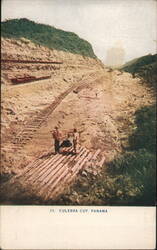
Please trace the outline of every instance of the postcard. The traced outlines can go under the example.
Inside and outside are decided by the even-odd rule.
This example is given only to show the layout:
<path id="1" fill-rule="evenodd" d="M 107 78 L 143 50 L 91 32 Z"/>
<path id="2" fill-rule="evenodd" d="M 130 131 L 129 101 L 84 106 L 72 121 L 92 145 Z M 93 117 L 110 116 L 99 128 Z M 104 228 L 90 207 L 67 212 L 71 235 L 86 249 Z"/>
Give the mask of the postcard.
<path id="1" fill-rule="evenodd" d="M 21 0 L 2 0 L 1 42 L 1 199 L 1 249 L 155 249 L 155 223 L 156 215 L 155 211 L 156 163 L 156 109 L 157 57 L 157 29 L 156 25 L 157 11 L 157 0 L 77 0 Z"/>

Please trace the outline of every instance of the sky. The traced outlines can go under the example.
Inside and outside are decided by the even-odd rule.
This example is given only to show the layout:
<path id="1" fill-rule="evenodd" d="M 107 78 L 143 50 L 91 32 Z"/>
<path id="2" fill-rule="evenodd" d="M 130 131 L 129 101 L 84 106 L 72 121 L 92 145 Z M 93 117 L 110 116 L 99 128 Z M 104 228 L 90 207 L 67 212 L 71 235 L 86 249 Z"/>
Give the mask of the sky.
<path id="1" fill-rule="evenodd" d="M 108 51 L 112 48 L 120 48 L 124 50 L 125 54 L 124 60 L 125 62 L 144 55 L 157 53 L 157 0 L 2 0 L 2 20 L 17 18 L 27 18 L 36 22 L 50 25 L 63 30 L 74 32 L 82 38 L 90 42 L 97 57 L 106 63 Z"/>

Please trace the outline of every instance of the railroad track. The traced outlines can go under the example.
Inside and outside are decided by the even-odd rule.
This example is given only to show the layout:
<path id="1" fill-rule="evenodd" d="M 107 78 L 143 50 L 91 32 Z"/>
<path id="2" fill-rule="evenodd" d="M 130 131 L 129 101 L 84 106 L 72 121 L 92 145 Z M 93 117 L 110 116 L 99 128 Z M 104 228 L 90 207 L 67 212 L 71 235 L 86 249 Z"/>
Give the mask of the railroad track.
<path id="1" fill-rule="evenodd" d="M 15 136 L 10 143 L 11 143 L 10 149 L 12 150 L 13 149 L 17 151 L 18 150 L 22 149 L 24 145 L 25 145 L 33 138 L 34 134 L 46 121 L 49 116 L 56 108 L 61 102 L 72 90 L 76 88 L 76 86 L 73 86 L 58 96 L 54 102 L 50 105 L 44 109 L 38 112 L 37 115 L 34 116 L 32 121 L 27 121 L 24 126 L 23 130 L 21 131 L 16 135 Z M 9 149 L 8 147 L 7 149 Z M 5 148 L 5 145 L 4 146 Z"/>
<path id="2" fill-rule="evenodd" d="M 59 195 L 63 193 L 66 187 L 73 183 L 78 173 L 84 169 L 95 166 L 100 167 L 102 166 L 105 160 L 104 156 L 100 161 L 100 156 L 101 150 L 99 149 L 95 151 L 91 152 L 87 149 L 85 147 L 79 146 L 78 154 L 73 156 L 72 152 L 72 148 L 70 148 L 64 153 L 54 155 L 53 153 L 49 153 L 48 155 L 44 156 L 44 155 L 37 159 L 33 162 L 27 165 L 23 171 L 18 175 L 12 178 L 11 183 L 14 188 L 14 183 L 18 181 L 24 187 L 25 191 L 36 196 L 45 201 L 52 200 L 56 199 Z"/>
<path id="3" fill-rule="evenodd" d="M 47 155 L 42 155 L 38 158 L 32 162 L 27 165 L 19 174 L 11 178 L 7 185 L 11 185 L 15 196 L 18 194 L 20 196 L 22 195 L 18 187 L 15 183 L 22 185 L 26 193 L 26 196 L 33 195 L 40 198 L 44 201 L 55 200 L 59 195 L 63 193 L 66 187 L 72 184 L 75 180 L 79 172 L 87 168 L 95 166 L 101 167 L 106 159 L 100 157 L 101 153 L 99 149 L 91 152 L 87 149 L 85 147 L 79 146 L 79 150 L 77 155 L 72 155 L 72 148 L 69 148 L 65 154 L 63 153 L 54 155 L 52 152 L 48 152 Z M 94 79 L 94 80 L 87 83 L 84 79 L 84 83 L 80 84 L 76 84 L 61 94 L 52 104 L 41 111 L 34 117 L 33 116 L 33 121 L 29 121 L 25 124 L 25 128 L 17 135 L 13 139 L 11 147 L 13 147 L 16 151 L 16 153 L 20 151 L 24 145 L 28 143 L 33 137 L 35 132 L 45 123 L 49 116 L 67 95 L 74 89 L 78 91 L 96 81 L 98 79 Z"/>
<path id="4" fill-rule="evenodd" d="M 92 83 L 90 82 L 91 83 L 87 82 L 89 83 L 76 84 L 71 87 L 64 92 L 59 95 L 53 103 L 44 109 L 38 112 L 33 118 L 33 120 L 29 121 L 26 122 L 22 131 L 21 131 L 16 135 L 15 136 L 10 143 L 12 145 L 5 147 L 5 143 L 3 146 L 2 144 L 2 147 L 7 149 L 8 151 L 11 150 L 19 151 L 33 138 L 34 134 L 46 121 L 50 115 L 62 101 L 69 93 L 75 90 L 77 92 L 78 92 L 83 88 Z"/>
<path id="5" fill-rule="evenodd" d="M 27 63 L 32 64 L 63 64 L 63 62 L 61 61 L 49 61 L 35 60 L 23 60 L 9 59 L 1 59 L 1 62 L 4 63 L 16 63 L 29 64 Z"/>

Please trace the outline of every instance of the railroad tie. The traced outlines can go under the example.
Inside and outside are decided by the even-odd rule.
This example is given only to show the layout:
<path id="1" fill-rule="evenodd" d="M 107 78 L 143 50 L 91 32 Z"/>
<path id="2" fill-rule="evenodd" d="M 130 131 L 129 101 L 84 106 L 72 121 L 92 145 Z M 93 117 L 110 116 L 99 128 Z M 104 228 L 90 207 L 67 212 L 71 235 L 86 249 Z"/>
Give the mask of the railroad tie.
<path id="1" fill-rule="evenodd" d="M 32 183 L 33 185 L 36 184 L 38 185 L 38 188 L 44 184 L 44 186 L 46 182 L 47 184 L 47 180 L 50 176 L 52 172 L 54 172 L 58 165 L 59 164 L 66 161 L 66 155 L 56 155 L 56 158 L 47 162 L 46 166 L 44 161 L 43 166 L 43 167 L 40 172 L 36 176 L 36 174 L 32 176 L 33 181 Z M 67 156 L 70 157 L 70 156 L 71 155 Z"/>
<path id="2" fill-rule="evenodd" d="M 26 167 L 26 171 L 22 172 L 22 175 L 29 174 L 27 173 L 33 170 L 36 171 L 36 167 L 39 166 L 40 166 L 40 163 L 41 165 L 44 160 L 44 159 L 40 157 L 44 156 L 42 154 L 39 158 L 32 162 Z"/>
<path id="3" fill-rule="evenodd" d="M 97 166 L 102 167 L 102 166 L 104 163 L 106 159 L 105 155 L 100 161 L 101 162 L 98 162 Z"/>
<path id="4" fill-rule="evenodd" d="M 41 169 L 45 169 L 45 167 L 50 163 L 48 162 L 55 161 L 59 158 L 59 155 L 50 155 L 49 157 L 45 159 L 43 158 L 42 157 L 42 162 L 36 167 L 38 168 L 33 168 L 31 173 L 30 172 L 29 176 L 31 175 L 30 179 L 31 181 L 32 177 L 37 176 L 35 175 L 41 174 L 39 173 L 43 170 Z"/>
<path id="5" fill-rule="evenodd" d="M 86 162 L 91 160 L 93 155 L 90 151 L 88 155 L 84 160 L 84 162 L 83 160 L 79 166 L 77 165 L 75 165 L 75 170 L 74 171 L 68 179 L 68 177 L 66 178 L 67 180 L 66 179 L 67 183 L 67 184 L 71 182 L 76 175 L 80 170 L 82 168 L 83 168 Z"/>
<path id="6" fill-rule="evenodd" d="M 59 176 L 58 180 L 57 178 L 53 184 L 52 183 L 51 190 L 49 190 L 44 198 L 45 199 L 47 200 L 48 199 L 51 197 L 52 197 L 52 192 L 53 190 L 60 180 L 62 180 L 64 176 L 68 173 L 68 167 L 66 166 L 69 164 L 66 164 L 65 166 L 64 164 L 65 170 L 66 171 L 62 172 L 63 173 Z"/>
<path id="7" fill-rule="evenodd" d="M 42 185 L 40 188 L 41 188 L 38 193 L 40 195 L 45 195 L 45 193 L 47 193 L 49 189 L 51 184 L 54 183 L 56 183 L 54 182 L 58 179 L 58 175 L 60 176 L 62 172 L 64 172 L 66 165 L 67 164 L 61 163 L 58 167 L 55 173 L 52 174 L 54 175 L 50 175 L 46 183 L 44 184 L 43 182 Z M 43 187 L 44 185 L 44 189 Z"/>
<path id="8" fill-rule="evenodd" d="M 33 172 L 37 170 L 37 168 L 40 168 L 41 167 L 43 163 L 43 159 L 39 159 L 39 161 L 37 160 L 35 164 L 29 169 L 28 169 L 27 173 L 23 176 L 23 179 L 24 183 L 27 183 L 29 179 L 32 175 Z"/>
<path id="9" fill-rule="evenodd" d="M 82 157 L 81 160 L 80 159 L 79 163 L 77 163 L 77 168 L 75 169 L 77 169 L 72 175 L 71 172 L 68 172 L 66 175 L 62 176 L 62 184 L 63 185 L 59 186 L 60 185 L 56 186 L 56 190 L 55 187 L 52 193 L 51 192 L 51 197 L 56 198 L 62 191 L 63 190 L 65 189 L 65 185 L 64 185 L 67 181 L 67 184 L 70 183 L 79 171 L 84 165 L 86 161 L 92 157 L 92 154 L 90 152 L 86 152 L 84 155 L 84 157 L 85 157 L 82 161 Z M 87 153 L 87 156 L 85 156 L 86 155 Z"/>
<path id="10" fill-rule="evenodd" d="M 96 160 L 97 156 L 100 154 L 101 150 L 99 149 L 97 150 L 96 151 L 93 156 L 92 159 L 92 160 Z"/>
<path id="11" fill-rule="evenodd" d="M 41 185 L 45 184 L 44 185 L 48 182 L 51 175 L 52 173 L 52 175 L 56 173 L 61 163 L 62 166 L 66 160 L 66 156 L 61 156 L 63 157 L 59 157 L 56 162 L 52 162 L 54 161 L 50 162 L 50 163 L 47 167 L 44 172 L 44 175 L 43 173 L 39 175 L 37 179 L 36 177 L 36 182 L 38 182 L 38 186 L 39 185 L 38 187 L 40 187 L 40 183 Z M 67 156 L 70 157 L 70 156 L 71 155 Z"/>
<path id="12" fill-rule="evenodd" d="M 77 155 L 76 154 L 75 162 L 78 161 L 79 158 L 85 153 L 87 149 L 83 147 L 82 148 L 81 153 Z"/>
<path id="13" fill-rule="evenodd" d="M 60 172 L 58 171 L 63 167 L 64 167 L 65 164 L 70 162 L 71 160 L 72 162 L 72 159 L 76 156 L 71 155 L 65 156 L 67 155 L 63 156 L 60 160 L 59 158 L 59 162 L 58 160 L 55 165 L 52 165 L 52 167 L 46 174 L 46 176 L 45 175 L 41 178 L 43 179 L 39 179 L 43 182 L 42 183 L 46 184 L 49 183 L 49 182 L 54 175 L 55 177 L 57 173 L 59 175 Z M 70 159 L 70 161 L 68 160 Z M 44 178 L 46 177 L 46 179 Z"/>
<path id="14" fill-rule="evenodd" d="M 31 171 L 31 169 L 35 167 L 35 166 L 43 160 L 39 159 L 36 159 L 36 160 L 28 164 L 24 171 L 23 171 L 15 177 L 18 178 L 22 177 L 20 176 L 25 176 L 26 173 L 27 175 L 27 172 Z"/>
<path id="15" fill-rule="evenodd" d="M 47 184 L 48 183 L 44 189 L 44 190 L 41 190 L 40 194 L 45 192 L 45 190 L 46 188 L 47 190 L 54 181 L 55 181 L 55 184 L 56 182 L 57 184 L 60 179 L 60 174 L 62 174 L 63 177 L 63 174 L 62 173 L 66 172 L 64 173 L 66 174 L 68 169 L 69 172 L 69 163 L 73 161 L 76 157 L 76 155 L 73 155 L 66 158 L 68 158 L 68 162 L 67 160 L 65 165 L 65 163 L 61 163 L 63 164 L 59 166 L 55 174 L 56 175 L 51 177 L 50 175 L 48 182 L 47 180 Z M 82 149 L 80 147 L 80 153 Z"/>
<path id="16" fill-rule="evenodd" d="M 89 159 L 93 156 L 92 155 L 90 152 L 87 152 L 86 156 L 85 154 L 85 157 L 79 165 L 79 162 L 74 166 L 73 171 L 73 175 L 77 174 L 81 168 L 82 168 L 86 161 L 91 160 Z"/>

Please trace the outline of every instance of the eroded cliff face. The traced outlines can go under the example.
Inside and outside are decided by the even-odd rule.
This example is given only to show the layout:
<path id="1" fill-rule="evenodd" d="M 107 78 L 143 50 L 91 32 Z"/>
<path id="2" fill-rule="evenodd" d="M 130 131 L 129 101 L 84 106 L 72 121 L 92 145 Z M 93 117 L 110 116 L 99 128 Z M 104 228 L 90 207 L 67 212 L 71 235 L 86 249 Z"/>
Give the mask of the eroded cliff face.
<path id="1" fill-rule="evenodd" d="M 64 73 L 69 69 L 72 73 L 81 69 L 91 69 L 92 66 L 99 69 L 103 67 L 103 65 L 98 59 L 94 59 L 89 57 L 83 57 L 83 56 L 66 52 L 49 49 L 40 45 L 35 44 L 28 40 L 24 38 L 22 38 L 19 40 L 10 39 L 6 39 L 2 38 L 1 47 L 2 45 L 2 83 L 7 84 L 11 84 L 13 83 L 11 79 L 16 78 L 29 77 L 29 76 L 37 78 L 37 79 L 41 77 L 48 76 L 55 77 L 58 73 L 58 71 L 62 72 L 63 79 L 64 77 Z"/>

